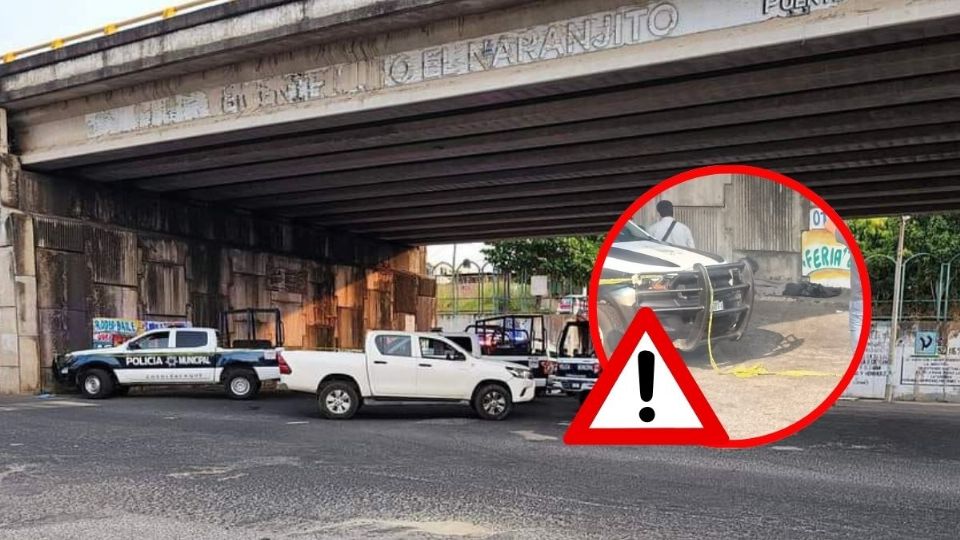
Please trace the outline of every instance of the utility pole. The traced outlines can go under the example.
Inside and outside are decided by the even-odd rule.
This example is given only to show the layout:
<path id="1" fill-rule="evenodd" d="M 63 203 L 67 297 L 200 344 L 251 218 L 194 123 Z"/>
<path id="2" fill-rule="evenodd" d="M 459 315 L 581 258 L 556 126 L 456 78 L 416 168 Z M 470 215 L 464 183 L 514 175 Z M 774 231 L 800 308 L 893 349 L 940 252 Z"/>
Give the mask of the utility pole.
<path id="1" fill-rule="evenodd" d="M 457 254 L 457 244 L 454 242 L 452 250 L 452 270 L 453 298 L 453 314 L 455 318 L 458 314 L 458 281 L 457 276 L 458 272 L 457 259 L 456 252 Z"/>
<path id="2" fill-rule="evenodd" d="M 885 389 L 885 401 L 892 402 L 893 398 L 894 376 L 896 368 L 896 355 L 899 325 L 900 315 L 900 307 L 902 292 L 904 239 L 906 224 L 911 216 L 903 215 L 901 217 L 895 267 L 893 304 L 891 318 L 888 371 Z"/>

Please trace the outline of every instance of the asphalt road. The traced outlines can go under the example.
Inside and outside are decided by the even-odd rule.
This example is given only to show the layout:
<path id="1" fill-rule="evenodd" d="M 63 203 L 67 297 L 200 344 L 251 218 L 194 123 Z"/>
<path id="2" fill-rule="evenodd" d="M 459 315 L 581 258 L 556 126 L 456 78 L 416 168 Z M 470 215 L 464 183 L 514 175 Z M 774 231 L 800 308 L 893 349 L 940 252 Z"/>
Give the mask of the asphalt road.
<path id="1" fill-rule="evenodd" d="M 467 409 L 453 406 L 369 407 L 349 422 L 319 420 L 309 396 L 280 395 L 249 402 L 229 401 L 214 393 L 182 393 L 174 396 L 142 395 L 96 402 L 73 399 L 3 398 L 0 402 L 0 538 L 303 538 L 328 537 L 435 538 L 446 537 L 519 538 L 600 537 L 757 537 L 956 538 L 960 527 L 960 406 L 924 404 L 841 403 L 811 428 L 774 446 L 746 451 L 722 451 L 699 448 L 623 448 L 567 447 L 559 440 L 577 405 L 569 398 L 551 398 L 520 407 L 512 419 L 497 423 L 475 420 Z"/>

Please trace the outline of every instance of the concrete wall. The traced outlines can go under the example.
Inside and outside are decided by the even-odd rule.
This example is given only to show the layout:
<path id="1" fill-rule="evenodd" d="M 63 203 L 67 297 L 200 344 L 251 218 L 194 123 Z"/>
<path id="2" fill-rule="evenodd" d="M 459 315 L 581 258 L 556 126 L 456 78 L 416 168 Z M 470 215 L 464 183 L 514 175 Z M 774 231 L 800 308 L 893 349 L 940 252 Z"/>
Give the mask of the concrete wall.
<path id="1" fill-rule="evenodd" d="M 763 279 L 798 281 L 801 275 L 801 232 L 806 228 L 809 203 L 798 194 L 775 183 L 756 178 L 737 175 L 715 175 L 682 184 L 668 190 L 638 212 L 636 219 L 639 224 L 648 225 L 656 220 L 655 205 L 661 198 L 674 202 L 676 218 L 691 229 L 698 249 L 721 255 L 728 261 L 750 256 L 760 264 L 759 277 Z"/>
<path id="2" fill-rule="evenodd" d="M 927 322 L 905 322 L 900 324 L 892 367 L 890 360 L 890 321 L 873 321 L 867 348 L 857 372 L 844 394 L 844 396 L 883 399 L 888 381 L 892 384 L 892 396 L 899 400 L 960 402 L 960 322 L 954 321 L 945 323 Z M 924 344 L 930 344 L 925 351 Z"/>
<path id="3" fill-rule="evenodd" d="M 282 310 L 287 347 L 360 347 L 366 328 L 427 329 L 433 325 L 436 286 L 425 274 L 425 250 L 254 217 L 209 206 L 186 204 L 137 192 L 113 190 L 93 184 L 21 171 L 14 156 L 0 151 L 2 182 L 2 226 L 0 230 L 0 393 L 30 393 L 51 387 L 50 366 L 55 355 L 74 349 L 91 347 L 93 317 L 114 317 L 151 320 L 188 319 L 196 325 L 217 326 L 220 310 L 249 307 L 276 307 Z"/>

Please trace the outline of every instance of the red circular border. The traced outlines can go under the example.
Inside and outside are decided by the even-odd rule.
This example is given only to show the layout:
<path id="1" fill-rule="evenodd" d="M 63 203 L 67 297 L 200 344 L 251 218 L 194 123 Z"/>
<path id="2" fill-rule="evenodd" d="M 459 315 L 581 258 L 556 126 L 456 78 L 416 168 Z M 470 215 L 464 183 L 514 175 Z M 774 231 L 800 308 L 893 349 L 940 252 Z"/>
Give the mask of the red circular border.
<path id="1" fill-rule="evenodd" d="M 774 171 L 754 166 L 734 164 L 721 164 L 692 169 L 673 176 L 651 188 L 629 206 L 613 225 L 600 248 L 589 285 L 588 305 L 591 335 L 594 343 L 601 343 L 597 319 L 597 302 L 599 282 L 603 264 L 618 233 L 632 216 L 659 194 L 683 182 L 710 175 L 723 174 L 734 174 L 754 176 L 779 183 L 801 194 L 824 211 L 841 232 L 850 249 L 860 275 L 864 301 L 861 333 L 857 348 L 846 371 L 838 384 L 822 403 L 811 412 L 794 423 L 773 433 L 745 439 L 732 439 L 721 447 L 734 448 L 746 448 L 764 445 L 783 439 L 805 428 L 822 415 L 836 402 L 855 374 L 866 348 L 871 324 L 871 297 L 870 285 L 864 258 L 850 230 L 834 209 L 819 196 L 800 182 Z M 608 362 L 605 353 L 600 346 L 596 351 L 601 364 Z"/>

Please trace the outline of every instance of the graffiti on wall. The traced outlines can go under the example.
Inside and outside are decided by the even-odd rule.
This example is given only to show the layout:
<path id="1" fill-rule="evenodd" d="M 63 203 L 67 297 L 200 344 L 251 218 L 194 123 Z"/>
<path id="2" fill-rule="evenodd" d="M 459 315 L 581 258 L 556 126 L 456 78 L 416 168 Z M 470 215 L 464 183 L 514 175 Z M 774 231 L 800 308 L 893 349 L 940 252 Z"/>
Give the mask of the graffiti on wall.
<path id="1" fill-rule="evenodd" d="M 889 363 L 890 323 L 886 321 L 873 321 L 864 355 L 855 375 L 843 395 L 853 397 L 876 398 L 883 398 L 888 373 L 890 368 Z"/>
<path id="2" fill-rule="evenodd" d="M 117 318 L 93 318 L 93 334 L 92 338 L 93 348 L 103 348 L 116 346 L 138 335 L 148 331 L 162 328 L 185 327 L 191 327 L 190 321 L 151 321 Z"/>
<path id="3" fill-rule="evenodd" d="M 893 370 L 896 376 L 891 380 L 894 399 L 960 401 L 960 322 L 952 323 L 902 323 L 899 329 Z M 843 395 L 851 397 L 883 398 L 890 368 L 890 321 L 873 321 L 867 347 L 858 370 Z"/>

